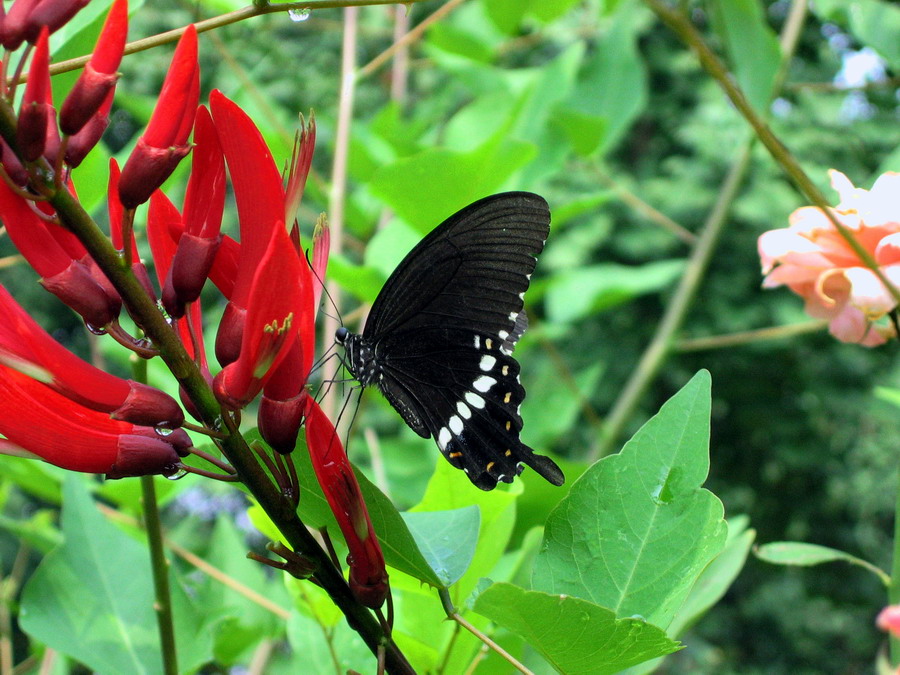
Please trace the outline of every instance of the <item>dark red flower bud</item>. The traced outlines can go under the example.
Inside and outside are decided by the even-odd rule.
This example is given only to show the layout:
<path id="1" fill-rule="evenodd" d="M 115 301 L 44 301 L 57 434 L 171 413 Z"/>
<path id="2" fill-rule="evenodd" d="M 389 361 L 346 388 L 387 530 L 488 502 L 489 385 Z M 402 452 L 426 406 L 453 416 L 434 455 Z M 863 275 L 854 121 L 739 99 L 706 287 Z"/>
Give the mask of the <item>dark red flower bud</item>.
<path id="1" fill-rule="evenodd" d="M 84 265 L 76 261 L 71 261 L 67 268 L 58 274 L 44 277 L 40 280 L 40 284 L 83 317 L 86 323 L 92 328 L 99 329 L 107 325 L 118 316 L 118 307 L 112 306 L 107 295 Z"/>
<path id="2" fill-rule="evenodd" d="M 307 393 L 304 388 L 300 393 L 286 400 L 279 400 L 264 394 L 260 401 L 257 417 L 258 430 L 263 438 L 273 449 L 282 454 L 290 454 L 295 448 L 299 430 L 304 418 L 304 411 L 306 404 Z M 273 379 L 278 376 L 277 372 Z"/>
<path id="3" fill-rule="evenodd" d="M 199 68 L 197 60 L 197 35 L 195 27 L 191 24 L 187 29 L 178 44 L 169 70 L 150 121 L 144 134 L 138 141 L 122 172 L 119 190 L 120 199 L 125 208 L 131 209 L 148 200 L 150 196 L 168 177 L 180 161 L 191 150 L 188 140 L 193 125 L 199 98 Z"/>
<path id="4" fill-rule="evenodd" d="M 67 96 L 60 111 L 60 128 L 66 135 L 73 135 L 83 128 L 94 115 L 98 114 L 113 90 L 118 78 L 117 72 L 124 50 L 128 26 L 128 9 L 127 0 L 116 0 L 112 6 L 97 42 L 93 54 L 76 83 Z"/>
<path id="5" fill-rule="evenodd" d="M 164 289 L 162 298 L 164 307 L 174 317 L 179 318 L 184 315 L 185 303 L 194 301 L 199 297 L 215 259 L 222 237 L 218 235 L 212 239 L 184 233 L 180 239 Z"/>
<path id="6" fill-rule="evenodd" d="M 240 354 L 241 342 L 246 322 L 247 310 L 229 302 L 226 307 L 220 320 L 215 343 L 215 354 L 220 366 L 224 367 L 236 361 Z"/>
<path id="7" fill-rule="evenodd" d="M 20 160 L 5 140 L 0 139 L 0 152 L 2 152 L 2 160 L 3 167 L 13 183 L 19 186 L 23 186 L 27 184 L 29 178 L 28 174 Z"/>
<path id="8" fill-rule="evenodd" d="M 142 435 L 132 434 L 119 436 L 115 461 L 106 472 L 106 477 L 110 479 L 157 474 L 170 475 L 175 473 L 178 469 L 180 461 L 176 450 L 164 440 L 157 437 L 149 437 Z"/>
<path id="9" fill-rule="evenodd" d="M 16 0 L 12 5 L 4 20 L 2 35 L 2 43 L 5 48 L 11 51 L 17 50 L 25 39 L 25 32 L 27 23 L 31 13 L 38 4 L 40 0 Z"/>
<path id="10" fill-rule="evenodd" d="M 128 380 L 130 391 L 121 406 L 109 413 L 113 418 L 137 424 L 168 428 L 177 428 L 184 422 L 184 415 L 179 405 L 167 394 L 151 386 Z"/>
<path id="11" fill-rule="evenodd" d="M 43 155 L 47 139 L 48 120 L 52 104 L 48 97 L 49 89 L 49 55 L 48 44 L 49 34 L 46 28 L 41 32 L 36 45 L 18 118 L 17 137 L 18 146 L 24 160 L 29 162 L 34 161 Z"/>
<path id="12" fill-rule="evenodd" d="M 29 14 L 25 27 L 25 39 L 30 42 L 34 42 L 43 27 L 48 27 L 49 33 L 53 33 L 66 24 L 74 15 L 88 4 L 91 0 L 41 0 Z"/>
<path id="13" fill-rule="evenodd" d="M 99 141 L 109 124 L 109 113 L 113 103 L 115 89 L 110 89 L 105 100 L 96 112 L 78 132 L 68 138 L 65 160 L 71 168 L 78 167 L 88 153 Z"/>

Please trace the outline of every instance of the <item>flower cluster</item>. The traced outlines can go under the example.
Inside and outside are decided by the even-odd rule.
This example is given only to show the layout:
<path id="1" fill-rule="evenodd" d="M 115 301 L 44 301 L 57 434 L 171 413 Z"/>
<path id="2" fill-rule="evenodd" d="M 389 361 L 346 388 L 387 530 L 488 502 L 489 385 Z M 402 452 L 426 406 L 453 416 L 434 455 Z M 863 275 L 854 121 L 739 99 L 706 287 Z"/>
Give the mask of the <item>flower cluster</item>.
<path id="1" fill-rule="evenodd" d="M 880 271 L 894 289 L 887 288 L 871 268 L 867 267 L 822 209 L 810 206 L 803 207 L 790 214 L 789 227 L 766 232 L 759 237 L 758 248 L 765 278 L 762 286 L 769 288 L 785 285 L 804 299 L 806 312 L 814 317 L 828 320 L 831 334 L 839 340 L 876 346 L 897 335 L 893 325 L 875 322 L 897 308 L 897 290 L 900 286 L 900 202 L 896 199 L 900 191 L 900 174 L 888 172 L 879 177 L 870 191 L 855 187 L 843 173 L 831 170 L 831 185 L 839 194 L 840 202 L 830 210 L 832 215 L 874 260 Z"/>
<path id="2" fill-rule="evenodd" d="M 121 171 L 114 160 L 110 164 L 108 192 L 109 236 L 103 235 L 94 223 L 82 224 L 62 202 L 78 204 L 71 173 L 99 140 L 108 122 L 128 26 L 127 0 L 114 1 L 90 62 L 57 113 L 51 97 L 47 36 L 71 18 L 86 2 L 17 0 L 5 15 L 0 7 L 0 40 L 9 51 L 27 43 L 22 59 L 32 58 L 19 109 L 14 111 L 15 88 L 2 89 L 0 103 L 16 123 L 13 134 L 1 129 L 0 217 L 17 249 L 40 277 L 40 284 L 81 316 L 93 333 L 108 334 L 145 359 L 161 354 L 152 334 L 131 336 L 118 320 L 124 305 L 140 330 L 147 315 L 124 299 L 124 288 L 137 287 L 160 312 L 226 414 L 235 421 L 246 406 L 259 399 L 258 425 L 262 436 L 274 450 L 290 458 L 302 424 L 308 423 L 307 445 L 321 486 L 338 520 L 350 551 L 350 585 L 360 602 L 374 608 L 382 604 L 388 591 L 384 560 L 351 467 L 333 426 L 306 389 L 314 355 L 315 317 L 327 261 L 329 237 L 323 216 L 313 235 L 311 264 L 302 249 L 296 215 L 310 168 L 315 141 L 315 122 L 302 123 L 285 182 L 257 127 L 239 107 L 217 90 L 211 93 L 208 107 L 201 105 L 197 30 L 189 25 L 179 42 L 151 119 Z M 15 413 L 0 416 L 0 452 L 39 457 L 66 469 L 106 474 L 109 478 L 179 471 L 182 458 L 195 450 L 183 428 L 185 412 L 173 398 L 152 387 L 110 375 L 81 360 L 49 336 L 0 285 L 0 406 Z M 227 301 L 214 344 L 219 370 L 211 369 L 202 341 L 200 292 L 209 278 Z M 178 164 L 192 152 L 192 168 L 183 204 L 178 207 L 159 189 Z M 154 285 L 137 249 L 136 207 L 148 201 L 146 231 L 157 279 Z M 221 232 L 227 179 L 231 182 L 239 220 L 239 240 Z M 181 390 L 183 408 L 202 422 L 196 402 Z M 1 82 L 7 82 L 4 62 Z"/>

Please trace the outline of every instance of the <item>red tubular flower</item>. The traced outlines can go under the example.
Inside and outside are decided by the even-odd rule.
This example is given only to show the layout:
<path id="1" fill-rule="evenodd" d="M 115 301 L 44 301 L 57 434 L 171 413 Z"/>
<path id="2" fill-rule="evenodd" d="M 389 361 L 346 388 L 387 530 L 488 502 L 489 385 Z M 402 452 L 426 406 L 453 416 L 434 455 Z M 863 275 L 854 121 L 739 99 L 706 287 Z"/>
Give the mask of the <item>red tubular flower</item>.
<path id="1" fill-rule="evenodd" d="M 214 262 L 222 238 L 220 230 L 225 198 L 225 164 L 217 132 L 207 109 L 201 106 L 197 112 L 191 175 L 186 192 L 183 214 L 184 230 L 179 239 L 169 275 L 165 280 L 162 298 L 164 306 L 173 317 L 183 316 L 185 304 L 197 300 Z"/>
<path id="2" fill-rule="evenodd" d="M 113 102 L 115 90 L 111 88 L 106 98 L 95 113 L 80 130 L 69 138 L 66 147 L 65 161 L 71 169 L 78 167 L 88 153 L 99 141 L 109 124 L 109 115 Z"/>
<path id="3" fill-rule="evenodd" d="M 316 477 L 337 520 L 349 550 L 347 561 L 350 568 L 349 583 L 352 593 L 361 604 L 374 609 L 380 608 L 386 597 L 388 589 L 388 577 L 385 567 L 384 558 L 352 467 L 345 453 L 336 430 L 322 410 L 313 399 L 309 398 L 306 413 L 307 442 Z"/>
<path id="4" fill-rule="evenodd" d="M 151 429 L 113 420 L 106 415 L 83 407 L 23 374 L 0 364 L 0 409 L 7 412 L 0 416 L 0 431 L 9 442 L 61 468 L 76 471 L 107 474 L 109 478 L 176 472 L 180 458 L 174 446 Z M 176 435 L 179 445 L 182 439 Z"/>
<path id="5" fill-rule="evenodd" d="M 214 379 L 214 390 L 221 403 L 232 408 L 241 408 L 254 398 L 291 350 L 300 330 L 301 321 L 308 312 L 311 300 L 311 287 L 302 288 L 298 281 L 306 264 L 301 262 L 283 225 L 279 223 L 272 232 L 270 241 L 252 281 L 252 286 L 238 359 L 225 367 Z"/>
<path id="6" fill-rule="evenodd" d="M 156 106 L 144 134 L 138 141 L 123 170 L 119 188 L 120 200 L 126 208 L 131 209 L 148 200 L 150 196 L 169 176 L 183 157 L 191 150 L 188 141 L 193 124 L 199 100 L 199 67 L 197 59 L 197 34 L 194 26 L 190 24 L 180 40 L 174 54 L 172 64 L 165 80 Z"/>
<path id="7" fill-rule="evenodd" d="M 117 72 L 124 50 L 128 27 L 128 7 L 127 0 L 116 0 L 111 7 L 108 15 L 97 41 L 93 54 L 76 83 L 67 96 L 60 111 L 60 128 L 66 135 L 74 135 L 80 130 L 97 114 L 102 114 L 102 107 L 114 89 L 118 77 Z"/>
<path id="8" fill-rule="evenodd" d="M 21 370 L 23 365 L 42 372 L 44 384 L 66 397 L 90 409 L 110 414 L 113 418 L 141 425 L 168 427 L 179 427 L 184 419 L 182 411 L 174 399 L 163 392 L 144 384 L 116 377 L 94 367 L 66 349 L 41 328 L 4 288 L 0 285 L 0 361 Z"/>
<path id="9" fill-rule="evenodd" d="M 72 257 L 54 237 L 47 225 L 36 214 L 25 200 L 11 191 L 4 182 L 0 181 L 0 219 L 5 224 L 10 238 L 18 250 L 41 277 L 41 284 L 82 316 L 89 325 L 101 329 L 118 316 L 119 307 L 92 275 L 90 269 Z"/>
<path id="10" fill-rule="evenodd" d="M 319 307 L 322 293 L 324 289 L 324 281 L 327 268 L 328 258 L 330 246 L 330 232 L 325 214 L 321 214 L 316 224 L 313 235 L 313 245 L 312 270 L 314 277 L 314 310 L 317 315 Z"/>
<path id="11" fill-rule="evenodd" d="M 240 259 L 229 304 L 221 320 L 216 341 L 216 355 L 221 365 L 226 366 L 238 358 L 249 299 L 256 272 L 271 240 L 273 228 L 284 228 L 285 198 L 281 176 L 259 131 L 247 115 L 235 104 L 215 89 L 210 96 L 210 106 L 233 184 L 240 225 Z"/>
<path id="12" fill-rule="evenodd" d="M 49 98 L 50 86 L 49 65 L 48 32 L 45 27 L 40 33 L 34 53 L 18 118 L 17 141 L 24 160 L 29 162 L 37 160 L 44 152 L 47 139 L 48 120 L 52 103 Z"/>

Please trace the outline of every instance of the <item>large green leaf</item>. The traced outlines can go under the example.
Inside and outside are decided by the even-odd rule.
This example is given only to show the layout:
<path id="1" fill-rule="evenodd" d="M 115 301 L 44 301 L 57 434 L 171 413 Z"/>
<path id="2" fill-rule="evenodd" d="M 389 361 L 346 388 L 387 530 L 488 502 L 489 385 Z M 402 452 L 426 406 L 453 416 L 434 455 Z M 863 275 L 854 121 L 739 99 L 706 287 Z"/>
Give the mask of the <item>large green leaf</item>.
<path id="1" fill-rule="evenodd" d="M 569 675 L 600 675 L 616 673 L 632 665 L 676 651 L 680 648 L 680 644 L 668 638 L 663 630 L 637 618 L 616 619 L 615 612 L 582 599 L 526 590 L 508 583 L 496 583 L 482 592 L 475 601 L 474 610 L 504 627 L 520 635 L 558 670 Z"/>
<path id="2" fill-rule="evenodd" d="M 63 488 L 62 529 L 66 542 L 46 556 L 24 588 L 19 619 L 21 627 L 35 639 L 101 673 L 121 675 L 162 673 L 149 557 L 141 545 L 110 524 L 99 514 L 87 491 L 83 477 L 69 474 Z"/>
<path id="3" fill-rule="evenodd" d="M 727 52 L 738 83 L 752 106 L 759 111 L 767 110 L 772 97 L 775 77 L 781 63 L 781 52 L 777 38 L 767 24 L 763 5 L 757 0 L 716 0 L 712 3 L 714 19 L 713 26 Z"/>
<path id="4" fill-rule="evenodd" d="M 714 495 L 701 487 L 709 471 L 710 375 L 702 370 L 653 416 L 622 449 L 621 453 L 599 460 L 574 483 L 569 493 L 547 520 L 544 547 L 536 561 L 533 581 L 534 589 L 576 596 L 614 610 L 617 616 L 641 616 L 655 625 L 667 627 L 705 566 L 722 550 L 727 534 L 722 504 Z"/>

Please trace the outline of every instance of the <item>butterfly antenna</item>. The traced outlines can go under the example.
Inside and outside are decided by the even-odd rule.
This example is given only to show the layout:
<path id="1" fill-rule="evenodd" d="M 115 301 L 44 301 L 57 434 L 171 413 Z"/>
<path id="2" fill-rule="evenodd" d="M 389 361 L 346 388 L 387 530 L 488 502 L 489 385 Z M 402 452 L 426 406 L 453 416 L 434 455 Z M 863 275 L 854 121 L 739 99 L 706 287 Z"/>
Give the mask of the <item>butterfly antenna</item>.
<path id="1" fill-rule="evenodd" d="M 310 259 L 310 253 L 308 248 L 305 253 L 306 261 L 313 275 L 321 286 L 323 291 L 323 296 L 328 298 L 329 301 L 334 309 L 338 323 L 343 326 L 343 320 L 337 304 L 330 293 L 327 286 L 324 281 L 317 273 Z M 323 314 L 332 318 L 336 318 L 323 309 Z"/>

